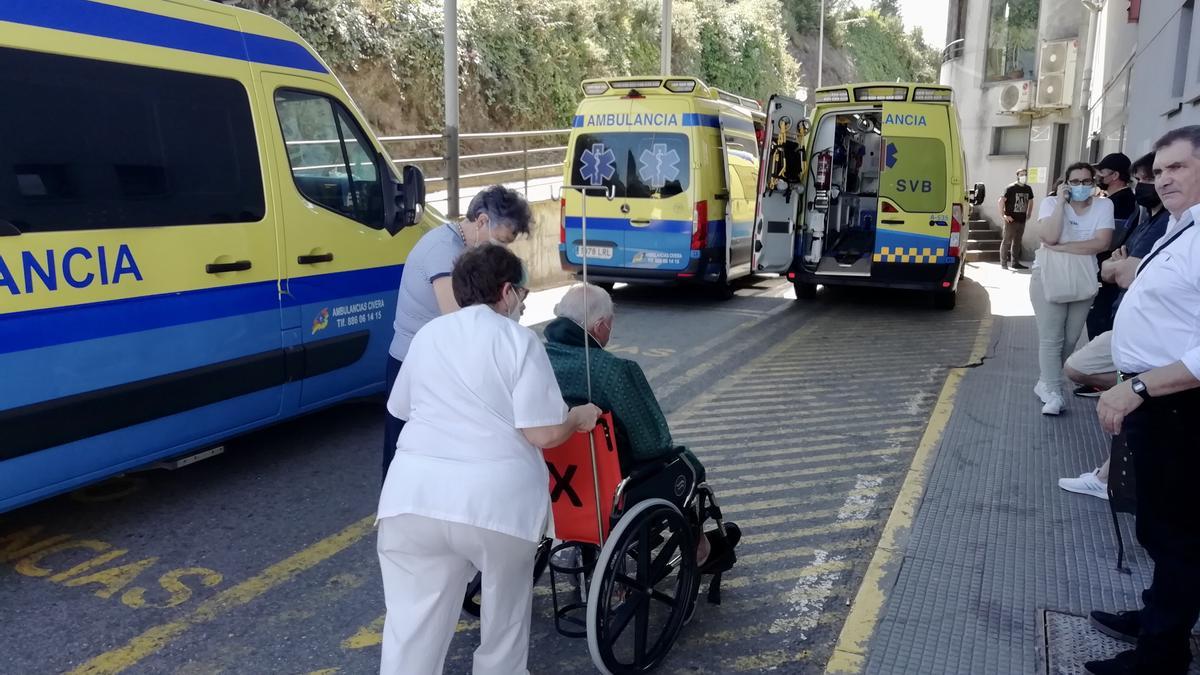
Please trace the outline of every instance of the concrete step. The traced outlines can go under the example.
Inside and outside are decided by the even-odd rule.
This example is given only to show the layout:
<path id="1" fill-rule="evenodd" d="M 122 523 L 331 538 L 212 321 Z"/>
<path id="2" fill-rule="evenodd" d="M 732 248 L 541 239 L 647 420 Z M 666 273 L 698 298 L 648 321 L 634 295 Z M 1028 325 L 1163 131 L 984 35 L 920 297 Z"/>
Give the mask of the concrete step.
<path id="1" fill-rule="evenodd" d="M 1000 259 L 998 251 L 968 251 L 966 255 L 968 262 L 999 262 Z"/>
<path id="2" fill-rule="evenodd" d="M 988 229 L 989 230 L 973 230 L 969 232 L 969 239 L 972 240 L 988 241 L 995 240 L 997 241 L 1002 240 L 1003 237 L 1000 231 Z"/>
<path id="3" fill-rule="evenodd" d="M 968 224 L 968 229 L 970 232 L 983 231 L 991 231 L 992 228 L 987 220 L 970 220 Z"/>
<path id="4" fill-rule="evenodd" d="M 967 250 L 992 251 L 999 251 L 1001 246 L 1001 241 L 997 239 L 995 240 L 980 240 L 972 238 L 968 240 L 967 246 Z"/>

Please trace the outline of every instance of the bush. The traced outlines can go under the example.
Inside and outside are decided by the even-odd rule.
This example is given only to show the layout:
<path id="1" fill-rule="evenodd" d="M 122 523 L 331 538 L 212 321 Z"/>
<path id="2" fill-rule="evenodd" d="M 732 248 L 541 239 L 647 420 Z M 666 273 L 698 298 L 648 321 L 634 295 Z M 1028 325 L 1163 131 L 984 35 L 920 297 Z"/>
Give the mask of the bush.
<path id="1" fill-rule="evenodd" d="M 845 24 L 844 44 L 851 53 L 860 77 L 864 81 L 897 81 L 938 82 L 939 52 L 926 43 L 919 28 L 906 33 L 899 16 L 884 16 L 873 10 L 851 12 L 847 18 L 858 18 L 863 20 Z"/>

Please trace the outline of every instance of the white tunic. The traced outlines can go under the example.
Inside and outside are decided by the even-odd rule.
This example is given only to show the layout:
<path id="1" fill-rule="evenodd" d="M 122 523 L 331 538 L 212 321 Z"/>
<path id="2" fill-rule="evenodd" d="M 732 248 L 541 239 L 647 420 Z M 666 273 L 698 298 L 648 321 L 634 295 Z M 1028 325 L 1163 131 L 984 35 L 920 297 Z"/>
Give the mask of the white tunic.
<path id="1" fill-rule="evenodd" d="M 1180 218 L 1172 217 L 1168 224 L 1166 234 L 1154 244 L 1153 251 L 1163 250 L 1152 259 L 1146 257 L 1134 281 L 1122 299 L 1115 319 L 1112 347 L 1114 363 L 1121 372 L 1138 373 L 1182 361 L 1194 377 L 1200 379 L 1200 223 L 1195 224 L 1164 248 L 1173 235 L 1195 220 L 1200 213 L 1200 205 L 1191 208 Z"/>
<path id="2" fill-rule="evenodd" d="M 401 514 L 414 514 L 478 527 L 536 542 L 544 534 L 549 512 L 548 473 L 541 451 L 527 441 L 520 429 L 556 425 L 565 421 L 567 409 L 542 343 L 532 331 L 480 304 L 434 319 L 416 333 L 387 403 L 390 414 L 406 420 L 379 502 L 378 519 Z"/>

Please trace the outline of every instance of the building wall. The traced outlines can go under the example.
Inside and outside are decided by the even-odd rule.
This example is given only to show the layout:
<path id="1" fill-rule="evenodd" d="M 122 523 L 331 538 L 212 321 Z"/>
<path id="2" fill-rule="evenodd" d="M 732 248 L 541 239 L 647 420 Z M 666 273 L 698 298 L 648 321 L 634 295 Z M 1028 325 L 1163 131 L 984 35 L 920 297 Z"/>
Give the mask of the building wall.
<path id="1" fill-rule="evenodd" d="M 1200 13 L 1184 9 L 1183 0 L 1155 0 L 1141 3 L 1140 20 L 1136 25 L 1138 54 L 1132 67 L 1129 97 L 1127 143 L 1131 157 L 1150 151 L 1155 140 L 1168 130 L 1190 124 L 1200 124 Z M 1180 70 L 1183 74 L 1182 93 L 1175 89 L 1175 76 Z M 1185 23 L 1191 39 L 1185 40 Z"/>
<path id="2" fill-rule="evenodd" d="M 1054 179 L 1049 175 L 1060 134 L 1064 144 L 1063 165 L 1079 157 L 1083 146 L 1080 98 L 1088 14 L 1078 0 L 1043 0 L 1039 10 L 1038 42 L 1077 37 L 1080 41 L 1072 108 L 1064 110 L 1031 114 L 1006 114 L 1000 112 L 998 97 L 1005 82 L 990 83 L 985 81 L 986 49 L 989 31 L 990 0 L 951 0 L 949 16 L 953 24 L 960 4 L 966 6 L 966 15 L 962 56 L 943 63 L 940 82 L 954 87 L 961 121 L 964 146 L 966 151 L 968 183 L 982 182 L 987 185 L 988 197 L 978 211 L 998 228 L 1003 221 L 996 202 L 1006 186 L 1013 181 L 1017 170 L 1028 167 L 1039 169 L 1030 184 L 1039 198 L 1047 194 Z M 1006 126 L 1024 126 L 1029 130 L 1030 140 L 1025 153 L 1013 155 L 992 155 L 994 129 Z M 1028 258 L 1037 243 L 1036 228 L 1028 228 L 1023 243 Z M 956 37 L 952 25 L 949 36 Z"/>

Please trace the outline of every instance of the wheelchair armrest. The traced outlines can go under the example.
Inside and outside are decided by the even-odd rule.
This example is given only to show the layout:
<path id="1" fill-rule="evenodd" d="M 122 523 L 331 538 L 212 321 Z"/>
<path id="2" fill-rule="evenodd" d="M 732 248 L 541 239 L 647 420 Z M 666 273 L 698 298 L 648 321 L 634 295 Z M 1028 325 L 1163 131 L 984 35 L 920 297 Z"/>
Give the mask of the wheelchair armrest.
<path id="1" fill-rule="evenodd" d="M 633 469 L 626 477 L 626 481 L 631 484 L 636 483 L 663 470 L 669 463 L 676 458 L 673 456 L 667 456 L 655 459 L 640 465 Z"/>

